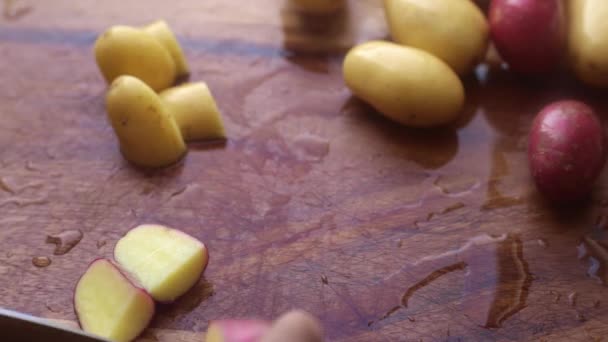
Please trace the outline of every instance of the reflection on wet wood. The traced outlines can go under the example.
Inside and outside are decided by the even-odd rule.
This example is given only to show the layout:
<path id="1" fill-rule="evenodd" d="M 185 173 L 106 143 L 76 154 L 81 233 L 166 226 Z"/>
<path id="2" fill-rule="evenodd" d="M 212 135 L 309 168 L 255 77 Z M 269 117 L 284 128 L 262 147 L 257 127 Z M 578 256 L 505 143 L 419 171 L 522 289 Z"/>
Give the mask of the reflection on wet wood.
<path id="1" fill-rule="evenodd" d="M 548 102 L 566 97 L 587 101 L 601 113 L 608 113 L 604 94 L 580 86 L 564 74 L 537 81 L 522 80 L 501 69 L 482 67 L 466 81 L 467 103 L 461 119 L 449 127 L 435 130 L 413 130 L 393 124 L 350 95 L 341 78 L 341 56 L 354 43 L 388 36 L 379 0 L 350 0 L 345 11 L 330 18 L 302 18 L 282 0 L 146 2 L 145 12 L 139 2 L 55 0 L 51 2 L 17 0 L 11 9 L 32 8 L 21 16 L 0 19 L 0 259 L 0 305 L 42 316 L 74 321 L 71 290 L 91 259 L 111 256 L 116 239 L 139 223 L 156 222 L 180 228 L 202 240 L 210 247 L 211 261 L 203 282 L 181 300 L 159 310 L 150 334 L 162 342 L 174 339 L 154 332 L 178 330 L 198 337 L 210 320 L 231 317 L 256 317 L 270 319 L 293 307 L 307 309 L 321 318 L 331 341 L 460 340 L 484 341 L 541 340 L 597 340 L 608 334 L 607 288 L 594 277 L 605 278 L 604 238 L 594 221 L 606 213 L 605 172 L 591 199 L 573 208 L 551 208 L 536 193 L 527 171 L 526 136 L 534 114 Z M 103 101 L 105 85 L 93 62 L 91 47 L 98 32 L 115 23 L 138 25 L 163 16 L 178 33 L 193 71 L 190 79 L 207 81 L 225 117 L 229 139 L 224 144 L 191 146 L 184 163 L 164 172 L 142 173 L 123 162 L 105 116 Z M 52 255 L 55 245 L 45 243 L 46 237 L 64 231 L 82 231 L 82 239 L 64 255 L 53 255 L 51 265 L 39 269 L 31 263 L 35 257 Z M 586 252 L 579 259 L 576 248 L 583 243 Z M 567 299 L 570 293 L 578 293 L 572 306 Z M 484 244 L 474 238 L 488 236 Z"/>

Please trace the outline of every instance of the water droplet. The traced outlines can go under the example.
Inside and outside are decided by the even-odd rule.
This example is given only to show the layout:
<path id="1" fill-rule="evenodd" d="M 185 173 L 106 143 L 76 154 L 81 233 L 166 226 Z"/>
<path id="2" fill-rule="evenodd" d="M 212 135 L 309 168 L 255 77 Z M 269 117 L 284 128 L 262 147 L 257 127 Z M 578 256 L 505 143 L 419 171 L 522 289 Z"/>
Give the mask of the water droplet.
<path id="1" fill-rule="evenodd" d="M 604 240 L 597 240 L 591 237 L 591 234 L 583 237 L 582 241 L 577 247 L 577 252 L 579 260 L 587 261 L 588 263 L 587 275 L 608 286 L 608 274 L 607 270 L 608 262 L 608 241 Z"/>
<path id="2" fill-rule="evenodd" d="M 96 243 L 97 248 L 99 249 L 106 245 L 106 241 L 104 240 L 98 240 Z"/>
<path id="3" fill-rule="evenodd" d="M 47 303 L 46 301 L 45 306 L 47 309 L 48 310 L 54 313 L 56 313 L 60 312 L 60 310 L 56 308 L 51 304 L 48 301 Z"/>
<path id="4" fill-rule="evenodd" d="M 558 303 L 559 302 L 561 298 L 561 294 L 555 291 L 551 290 L 550 292 L 549 290 L 549 293 L 555 296 L 553 301 L 554 303 Z"/>
<path id="5" fill-rule="evenodd" d="M 536 241 L 539 246 L 545 248 L 547 247 L 547 243 L 545 239 L 537 239 Z"/>
<path id="6" fill-rule="evenodd" d="M 326 285 L 328 285 L 329 284 L 328 279 L 326 275 L 322 275 L 321 278 L 322 283 Z"/>
<path id="7" fill-rule="evenodd" d="M 0 190 L 2 190 L 11 194 L 15 194 L 16 193 L 13 187 L 9 184 L 8 180 L 4 177 L 0 177 Z"/>
<path id="8" fill-rule="evenodd" d="M 397 243 L 397 247 L 400 248 L 403 246 L 403 240 L 401 239 L 399 239 Z"/>
<path id="9" fill-rule="evenodd" d="M 79 243 L 83 237 L 83 233 L 79 230 L 67 230 L 55 235 L 47 235 L 46 242 L 51 244 L 55 244 L 55 249 L 53 253 L 55 255 L 63 255 L 67 253 Z"/>
<path id="10" fill-rule="evenodd" d="M 568 302 L 570 306 L 576 306 L 577 296 L 578 298 L 578 294 L 575 290 L 575 292 L 571 292 L 568 296 Z"/>
<path id="11" fill-rule="evenodd" d="M 29 171 L 32 171 L 37 172 L 41 170 L 41 169 L 32 162 L 30 161 L 26 161 L 25 165 L 25 169 Z"/>
<path id="12" fill-rule="evenodd" d="M 310 134 L 306 133 L 300 135 L 296 137 L 293 143 L 293 151 L 296 155 L 299 160 L 308 161 L 318 162 L 322 160 L 329 152 L 329 140 Z"/>
<path id="13" fill-rule="evenodd" d="M 12 204 L 16 205 L 19 207 L 23 207 L 31 205 L 38 205 L 47 204 L 49 200 L 45 197 L 35 198 L 30 199 L 26 198 L 20 198 L 14 197 L 16 198 L 11 198 L 0 201 L 0 207 L 3 207 L 7 205 Z"/>
<path id="14" fill-rule="evenodd" d="M 519 236 L 512 234 L 504 234 L 497 237 L 483 235 L 472 238 L 459 248 L 441 254 L 424 257 L 413 264 L 407 265 L 398 271 L 392 274 L 373 287 L 378 289 L 376 301 L 384 303 L 383 298 L 394 298 L 395 294 L 387 290 L 391 288 L 406 288 L 405 293 L 402 292 L 400 305 L 392 308 L 377 320 L 371 322 L 374 324 L 389 317 L 399 310 L 407 308 L 409 300 L 420 289 L 425 287 L 444 275 L 456 271 L 466 270 L 464 277 L 465 284 L 461 311 L 480 325 L 489 328 L 500 327 L 504 321 L 525 307 L 529 289 L 532 279 L 527 263 L 523 257 L 523 246 Z M 479 292 L 479 284 L 488 284 L 486 290 Z"/>
<path id="15" fill-rule="evenodd" d="M 414 317 L 410 316 L 408 316 L 407 319 L 411 322 L 415 322 L 416 320 Z"/>
<path id="16" fill-rule="evenodd" d="M 49 257 L 43 256 L 37 256 L 39 257 L 34 257 L 32 260 L 33 265 L 37 267 L 42 268 L 49 266 L 51 264 L 51 260 Z"/>
<path id="17" fill-rule="evenodd" d="M 479 188 L 481 184 L 478 180 L 469 178 L 450 180 L 443 176 L 438 176 L 433 184 L 442 194 L 448 197 L 457 198 L 469 195 L 471 193 Z"/>
<path id="18" fill-rule="evenodd" d="M 580 322 L 584 322 L 588 320 L 586 318 L 581 312 L 577 312 L 576 315 L 576 320 Z"/>

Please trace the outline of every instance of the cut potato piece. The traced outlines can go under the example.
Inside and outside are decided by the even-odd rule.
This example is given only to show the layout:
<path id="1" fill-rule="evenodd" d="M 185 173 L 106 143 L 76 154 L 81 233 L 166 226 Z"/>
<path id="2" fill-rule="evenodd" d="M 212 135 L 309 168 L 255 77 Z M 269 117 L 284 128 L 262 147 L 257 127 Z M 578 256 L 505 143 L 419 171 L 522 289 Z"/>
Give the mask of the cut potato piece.
<path id="1" fill-rule="evenodd" d="M 142 30 L 126 26 L 113 26 L 97 38 L 94 48 L 96 61 L 101 72 L 108 83 L 112 83 L 116 78 L 122 75 L 130 75 L 140 79 L 154 90 L 159 91 L 168 88 L 176 81 L 176 68 L 175 63 L 170 53 L 158 39 Z"/>
<path id="2" fill-rule="evenodd" d="M 124 157 L 132 163 L 142 167 L 157 168 L 169 166 L 179 161 L 186 153 L 186 146 L 178 126 L 173 117 L 167 112 L 158 96 L 153 90 L 140 80 L 131 76 L 121 76 L 114 81 L 106 96 L 106 106 L 109 120 L 120 143 L 120 148 Z"/>
<path id="3" fill-rule="evenodd" d="M 186 84 L 168 89 L 159 94 L 166 109 L 175 119 L 181 131 L 183 137 L 185 141 L 193 141 L 225 138 L 225 131 L 221 116 L 214 99 L 209 89 L 205 83 L 201 82 Z"/>
<path id="4" fill-rule="evenodd" d="M 128 272 L 136 278 L 155 300 L 163 302 L 170 302 L 181 296 L 199 280 L 207 264 L 208 258 L 208 253 L 204 244 L 196 239 L 180 231 L 158 225 L 142 225 L 133 229 L 117 242 L 114 252 L 115 260 Z"/>
<path id="5" fill-rule="evenodd" d="M 144 27 L 143 30 L 156 38 L 169 52 L 175 64 L 177 76 L 187 75 L 190 72 L 182 49 L 177 39 L 168 24 L 163 20 L 158 20 Z"/>
<path id="6" fill-rule="evenodd" d="M 144 290 L 137 287 L 110 261 L 106 259 L 98 259 L 92 263 L 77 284 L 74 296 L 74 305 L 80 324 L 84 331 L 118 342 L 125 342 L 133 340 L 146 328 L 153 316 L 155 307 L 154 301 Z"/>
<path id="7" fill-rule="evenodd" d="M 206 342 L 258 342 L 270 328 L 270 323 L 259 320 L 220 320 L 211 322 L 208 328 L 206 338 Z"/>

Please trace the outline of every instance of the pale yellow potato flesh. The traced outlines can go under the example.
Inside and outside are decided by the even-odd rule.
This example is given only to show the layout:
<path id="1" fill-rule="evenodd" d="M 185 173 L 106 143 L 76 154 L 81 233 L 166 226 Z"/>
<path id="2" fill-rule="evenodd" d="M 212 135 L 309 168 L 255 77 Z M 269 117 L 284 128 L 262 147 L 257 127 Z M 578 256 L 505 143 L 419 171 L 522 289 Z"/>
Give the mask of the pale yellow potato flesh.
<path id="1" fill-rule="evenodd" d="M 94 47 L 95 55 L 98 66 L 105 79 L 110 84 L 121 75 L 128 75 L 137 77 L 157 92 L 173 85 L 176 79 L 176 66 L 168 50 L 153 36 L 140 29 L 126 26 L 113 26 L 98 37 Z"/>
<path id="2" fill-rule="evenodd" d="M 164 20 L 159 20 L 143 27 L 143 30 L 157 39 L 169 52 L 175 64 L 177 76 L 187 75 L 189 72 L 189 68 L 182 49 L 176 37 L 171 29 Z"/>
<path id="3" fill-rule="evenodd" d="M 415 127 L 428 127 L 446 124 L 456 119 L 461 112 L 465 99 L 464 88 L 460 79 L 443 61 L 425 51 L 396 44 L 382 41 L 373 41 L 356 46 L 348 52 L 344 61 L 343 72 L 346 84 L 354 94 L 371 105 L 382 114 L 391 119 L 404 125 Z"/>
<path id="4" fill-rule="evenodd" d="M 106 106 L 109 120 L 119 141 L 122 154 L 127 160 L 139 166 L 150 168 L 158 168 L 168 166 L 180 160 L 186 154 L 186 147 L 178 126 L 174 119 L 166 110 L 157 94 L 149 87 L 137 78 L 130 76 L 121 76 L 113 82 L 106 96 Z"/>
<path id="5" fill-rule="evenodd" d="M 226 136 L 222 118 L 215 101 L 207 85 L 201 81 L 196 83 L 190 83 L 167 89 L 160 93 L 160 97 L 167 111 L 173 115 L 181 131 L 184 140 L 189 141 L 193 141 L 225 138 Z"/>
<path id="6" fill-rule="evenodd" d="M 142 225 L 133 229 L 117 242 L 114 252 L 114 257 L 121 267 L 134 277 L 148 292 L 155 300 L 163 302 L 170 302 L 181 296 L 199 280 L 207 264 L 208 258 L 207 250 L 203 243 L 192 237 L 180 231 L 159 225 Z"/>
<path id="7" fill-rule="evenodd" d="M 313 14 L 327 14 L 335 12 L 343 7 L 345 2 L 344 0 L 290 0 L 295 4 L 299 10 Z"/>
<path id="8" fill-rule="evenodd" d="M 604 0 L 568 0 L 567 4 L 569 28 L 568 37 L 568 45 L 570 62 L 575 73 L 580 80 L 589 85 L 603 88 L 608 87 L 608 1 Z"/>
<path id="9" fill-rule="evenodd" d="M 99 259 L 92 263 L 77 284 L 74 296 L 74 305 L 80 324 L 84 331 L 118 342 L 132 341 L 147 327 L 154 314 L 155 304 L 151 297 L 143 290 L 133 285 L 109 260 Z"/>
<path id="10" fill-rule="evenodd" d="M 489 40 L 489 28 L 486 18 L 479 8 L 470 0 L 384 0 L 385 12 L 393 40 L 400 44 L 417 48 L 424 50 L 438 57 L 448 64 L 457 74 L 462 75 L 469 73 L 482 60 L 486 53 Z"/>

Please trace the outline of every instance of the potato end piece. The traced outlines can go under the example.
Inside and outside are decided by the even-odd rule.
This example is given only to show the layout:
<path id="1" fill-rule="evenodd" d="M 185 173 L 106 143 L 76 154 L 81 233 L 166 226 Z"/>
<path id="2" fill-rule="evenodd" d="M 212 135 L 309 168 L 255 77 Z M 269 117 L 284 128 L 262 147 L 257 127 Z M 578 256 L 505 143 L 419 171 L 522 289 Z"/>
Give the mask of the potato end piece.
<path id="1" fill-rule="evenodd" d="M 161 92 L 160 96 L 166 108 L 174 117 L 180 129 L 183 136 L 186 141 L 194 141 L 220 139 L 225 139 L 226 135 L 223 120 L 214 98 L 207 85 L 201 81 L 196 83 L 189 83 L 179 86 L 171 88 Z"/>
<path id="2" fill-rule="evenodd" d="M 143 27 L 143 30 L 151 35 L 159 41 L 169 52 L 175 64 L 177 77 L 188 75 L 190 71 L 184 54 L 180 44 L 175 35 L 167 23 L 163 20 L 158 20 Z"/>
<path id="3" fill-rule="evenodd" d="M 154 90 L 159 91 L 167 88 L 174 84 L 176 79 L 176 66 L 169 51 L 155 38 L 142 30 L 131 27 L 118 25 L 110 28 L 98 37 L 94 46 L 95 57 L 98 67 L 108 84 L 112 83 L 115 79 L 123 75 L 133 76 L 141 80 Z"/>
<path id="4" fill-rule="evenodd" d="M 112 84 L 106 96 L 106 106 L 109 120 L 119 141 L 122 154 L 130 162 L 138 166 L 149 168 L 158 168 L 170 166 L 181 160 L 185 155 L 187 150 L 183 138 L 175 120 L 164 108 L 158 95 L 148 86 L 140 80 L 131 76 L 120 76 Z"/>
<path id="5" fill-rule="evenodd" d="M 78 282 L 74 294 L 74 307 L 80 324 L 84 331 L 119 342 L 128 342 L 139 336 L 148 325 L 154 314 L 155 306 L 154 302 L 146 292 L 132 283 L 112 262 L 106 259 L 98 259 L 91 263 Z"/>

